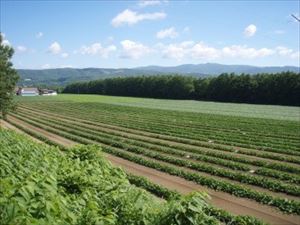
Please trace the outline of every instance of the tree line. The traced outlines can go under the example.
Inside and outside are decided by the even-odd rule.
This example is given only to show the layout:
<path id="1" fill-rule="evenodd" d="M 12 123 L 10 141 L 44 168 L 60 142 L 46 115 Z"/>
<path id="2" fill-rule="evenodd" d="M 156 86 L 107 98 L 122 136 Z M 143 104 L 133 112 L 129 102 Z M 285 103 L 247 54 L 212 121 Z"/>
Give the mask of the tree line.
<path id="1" fill-rule="evenodd" d="M 86 82 L 81 82 L 69 84 L 64 88 L 63 93 L 90 94 L 142 97 L 172 99 L 186 99 L 203 100 L 225 102 L 251 103 L 264 104 L 293 105 L 300 106 L 300 73 L 288 72 L 283 72 L 274 74 L 259 74 L 255 75 L 243 74 L 239 75 L 232 73 L 231 74 L 225 73 L 215 77 L 200 78 L 177 75 L 166 75 L 110 78 Z"/>
<path id="2" fill-rule="evenodd" d="M 9 111 L 13 110 L 16 106 L 13 100 L 14 98 L 14 89 L 19 78 L 17 72 L 13 67 L 11 60 L 14 53 L 14 51 L 12 47 L 6 44 L 4 44 L 3 39 L 3 35 L 0 31 L 0 116 L 4 119 L 6 119 L 6 117 Z"/>

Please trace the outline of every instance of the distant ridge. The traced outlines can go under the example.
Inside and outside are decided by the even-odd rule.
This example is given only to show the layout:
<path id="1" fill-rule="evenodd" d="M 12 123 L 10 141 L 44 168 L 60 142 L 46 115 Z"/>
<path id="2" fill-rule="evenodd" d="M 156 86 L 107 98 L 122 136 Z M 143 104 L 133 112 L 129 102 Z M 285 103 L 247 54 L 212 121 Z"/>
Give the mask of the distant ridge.
<path id="1" fill-rule="evenodd" d="M 138 69 L 152 71 L 157 71 L 167 73 L 182 73 L 186 74 L 188 73 L 197 74 L 218 75 L 222 73 L 235 73 L 239 74 L 244 73 L 250 74 L 265 73 L 273 73 L 286 71 L 299 72 L 300 67 L 290 66 L 286 66 L 278 67 L 280 66 L 265 67 L 261 67 L 246 65 L 228 65 L 213 63 L 207 63 L 205 64 L 185 64 L 177 66 L 169 67 L 153 66 L 139 67 L 134 69 Z"/>
<path id="2" fill-rule="evenodd" d="M 81 81 L 85 81 L 113 77 L 117 77 L 146 75 L 177 74 L 196 76 L 198 77 L 205 76 L 214 76 L 223 73 L 234 73 L 239 74 L 244 73 L 248 74 L 267 73 L 274 73 L 286 71 L 290 71 L 298 73 L 300 72 L 300 67 L 290 66 L 285 66 L 281 67 L 277 66 L 267 67 L 261 67 L 245 65 L 226 65 L 214 63 L 208 63 L 204 64 L 186 64 L 175 66 L 163 67 L 165 66 L 150 66 L 131 68 L 120 68 L 116 69 L 112 68 L 86 68 L 82 69 L 70 68 L 43 69 L 39 70 L 25 69 L 18 69 L 21 78 L 19 84 L 24 85 L 42 85 L 63 86 L 69 83 Z"/>

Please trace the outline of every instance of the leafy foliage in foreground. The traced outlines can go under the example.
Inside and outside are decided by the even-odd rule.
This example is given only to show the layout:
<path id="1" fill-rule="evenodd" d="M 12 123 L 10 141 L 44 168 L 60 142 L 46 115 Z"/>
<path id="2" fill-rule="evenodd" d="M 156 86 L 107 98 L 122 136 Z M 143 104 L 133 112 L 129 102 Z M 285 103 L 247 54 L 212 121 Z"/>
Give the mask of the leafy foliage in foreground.
<path id="1" fill-rule="evenodd" d="M 212 206 L 207 205 L 207 206 L 203 208 L 204 212 L 207 214 L 212 216 L 216 218 L 223 223 L 227 225 L 265 225 L 267 224 L 251 216 L 245 216 L 241 215 L 237 216 L 234 216 L 224 210 L 212 207 Z M 131 174 L 127 174 L 130 182 L 131 183 L 139 187 L 142 187 L 148 191 L 162 198 L 164 198 L 168 200 L 176 199 L 180 199 L 180 195 L 181 196 L 179 192 L 167 189 L 157 184 L 153 183 L 147 179 L 143 177 L 136 176 Z"/>
<path id="2" fill-rule="evenodd" d="M 120 169 L 114 168 L 100 155 L 98 146 L 78 146 L 63 154 L 56 148 L 34 143 L 21 136 L 9 131 L 0 130 L 0 179 L 0 218 L 1 224 L 103 224 L 107 225 L 114 224 L 137 224 L 141 225 L 151 224 L 155 225 L 164 224 L 209 224 L 217 224 L 216 220 L 205 214 L 203 210 L 207 205 L 205 201 L 205 196 L 199 193 L 167 202 L 161 202 L 148 193 L 130 184 L 124 172 Z"/>

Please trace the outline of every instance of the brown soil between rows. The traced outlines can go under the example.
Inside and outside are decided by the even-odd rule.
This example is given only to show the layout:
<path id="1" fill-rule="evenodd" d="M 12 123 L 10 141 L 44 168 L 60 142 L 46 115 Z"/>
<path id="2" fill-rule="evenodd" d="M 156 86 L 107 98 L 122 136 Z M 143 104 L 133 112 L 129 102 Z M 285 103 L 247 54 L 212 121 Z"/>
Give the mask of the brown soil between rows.
<path id="1" fill-rule="evenodd" d="M 22 121 L 11 116 L 7 116 L 8 119 L 24 127 L 25 127 L 30 130 L 46 137 L 52 141 L 53 141 L 61 145 L 68 147 L 70 147 L 76 144 L 75 142 L 68 139 L 64 138 L 60 136 L 46 131 L 42 129 L 29 124 Z"/>
<path id="2" fill-rule="evenodd" d="M 146 138 L 150 140 L 158 140 L 164 143 L 173 145 L 175 144 L 179 146 L 185 147 L 200 148 L 204 150 L 224 152 L 224 154 L 231 155 L 237 157 L 263 161 L 273 163 L 282 163 L 281 161 L 271 159 L 263 158 L 257 156 L 253 156 L 244 154 L 237 152 L 238 153 L 229 152 L 225 152 L 221 150 L 216 150 L 205 147 L 201 147 L 194 145 L 187 144 L 178 142 L 161 139 L 152 137 L 144 136 L 141 137 Z M 109 128 L 105 128 L 101 127 L 101 129 L 105 130 L 110 131 L 114 128 L 121 128 L 119 127 L 114 125 L 107 124 L 99 122 L 96 122 L 78 118 L 76 118 L 76 121 L 69 118 L 66 116 L 56 115 L 58 114 L 47 112 L 37 112 L 36 109 L 32 110 L 25 109 L 25 110 L 36 113 L 37 114 L 45 116 L 45 114 L 48 115 L 53 118 L 53 117 L 60 118 L 60 120 L 70 121 L 73 123 L 80 123 L 78 121 L 94 123 L 96 125 L 84 124 L 85 127 L 94 128 L 99 128 L 99 126 L 103 125 L 111 127 L 111 129 Z M 130 131 L 137 131 L 132 129 L 128 128 L 121 127 L 123 129 L 128 130 L 128 133 L 124 131 L 118 131 L 114 130 L 114 132 L 117 132 L 129 135 L 131 135 L 134 137 L 140 137 L 140 135 L 130 133 Z M 261 152 L 260 150 L 256 150 L 243 148 L 239 147 L 234 147 L 238 150 L 249 150 L 257 152 Z M 138 130 L 139 133 L 146 135 L 153 134 L 157 134 L 145 131 Z M 293 166 L 299 166 L 298 164 L 287 162 L 283 163 Z M 273 153 L 271 154 L 278 155 L 285 155 L 283 154 L 279 154 L 271 152 Z M 164 135 L 159 134 L 161 137 L 166 136 L 168 135 Z M 219 144 L 217 145 L 222 146 L 229 146 Z M 258 168 L 254 166 L 253 166 L 252 165 L 253 169 Z M 206 144 L 208 143 L 204 142 L 202 142 Z"/>
<path id="3" fill-rule="evenodd" d="M 173 176 L 126 160 L 107 154 L 104 155 L 116 166 L 120 166 L 127 171 L 135 175 L 143 176 L 154 182 L 172 190 L 176 190 L 183 194 L 186 194 L 193 191 L 206 191 L 211 197 L 210 203 L 215 206 L 237 215 L 251 215 L 263 220 L 271 224 L 278 225 L 300 225 L 300 216 L 292 215 L 286 215 L 270 207 L 262 205 L 250 200 L 235 197 L 226 193 L 214 191 L 179 177 Z M 13 117 L 9 117 L 9 119 L 16 123 L 42 135 L 43 135 L 51 140 L 68 147 L 77 144 L 74 142 L 36 127 L 30 125 Z"/>
<path id="4" fill-rule="evenodd" d="M 25 133 L 21 130 L 11 124 L 4 120 L 0 119 L 0 128 L 9 129 L 14 130 L 16 132 L 24 135 L 31 138 L 32 139 L 36 142 L 40 143 L 44 143 L 43 142 L 36 138 L 33 138 L 35 137 L 28 135 L 30 134 Z"/>

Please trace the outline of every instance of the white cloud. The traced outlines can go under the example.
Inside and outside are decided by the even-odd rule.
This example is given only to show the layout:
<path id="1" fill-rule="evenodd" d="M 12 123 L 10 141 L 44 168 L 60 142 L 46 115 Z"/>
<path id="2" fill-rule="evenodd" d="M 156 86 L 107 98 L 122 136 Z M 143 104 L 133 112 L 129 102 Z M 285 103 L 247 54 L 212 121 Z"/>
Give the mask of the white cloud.
<path id="1" fill-rule="evenodd" d="M 141 21 L 146 20 L 155 20 L 164 19 L 166 16 L 166 14 L 162 12 L 149 13 L 141 14 L 137 13 L 139 12 L 131 11 L 130 9 L 126 9 L 115 17 L 111 22 L 111 23 L 114 27 L 118 27 L 123 25 L 125 24 L 129 25 L 133 25 Z"/>
<path id="2" fill-rule="evenodd" d="M 194 58 L 205 59 L 214 59 L 220 57 L 220 51 L 218 49 L 211 47 L 208 46 L 201 42 L 197 43 L 199 44 L 194 45 L 191 49 L 191 54 Z"/>
<path id="3" fill-rule="evenodd" d="M 159 0 L 141 0 L 141 2 L 140 0 L 138 4 L 140 7 L 144 7 L 156 5 L 160 5 L 161 3 L 161 1 Z"/>
<path id="4" fill-rule="evenodd" d="M 172 58 L 178 60 L 180 60 L 189 54 L 192 45 L 193 47 L 194 43 L 195 42 L 190 41 L 186 41 L 184 42 L 172 44 L 165 46 L 161 44 L 160 48 L 162 48 L 163 49 L 162 54 L 163 52 L 163 57 L 168 58 Z"/>
<path id="5" fill-rule="evenodd" d="M 214 59 L 220 57 L 220 51 L 217 49 L 206 45 L 202 42 L 195 44 L 191 41 L 186 41 L 176 44 L 171 44 L 164 47 L 163 53 L 163 57 L 168 58 L 173 58 L 177 60 L 180 60 L 186 57 L 200 59 Z"/>
<path id="6" fill-rule="evenodd" d="M 291 59 L 295 59 L 300 60 L 300 51 L 296 51 L 298 52 L 293 52 L 290 56 Z"/>
<path id="7" fill-rule="evenodd" d="M 61 51 L 62 50 L 60 44 L 57 42 L 52 43 L 49 47 L 48 50 L 48 51 L 52 53 L 53 54 L 59 54 Z"/>
<path id="8" fill-rule="evenodd" d="M 172 44 L 168 46 L 167 46 L 165 50 L 163 50 L 163 57 L 168 58 L 173 58 L 177 60 L 181 60 L 185 55 L 187 50 L 177 45 Z"/>
<path id="9" fill-rule="evenodd" d="M 84 55 L 95 55 L 97 54 L 104 58 L 107 58 L 111 52 L 113 52 L 117 50 L 117 47 L 113 45 L 111 45 L 107 47 L 104 47 L 100 44 L 102 43 L 95 43 L 89 46 L 82 46 L 79 52 Z"/>
<path id="10" fill-rule="evenodd" d="M 202 42 L 195 43 L 191 41 L 185 41 L 187 42 L 176 43 L 165 45 L 161 43 L 157 44 L 156 47 L 158 49 L 162 52 L 163 57 L 168 58 L 172 58 L 177 60 L 181 60 L 185 58 L 202 59 L 212 60 L 213 59 L 230 57 L 235 58 L 240 58 L 251 59 L 265 57 L 270 56 L 275 54 L 279 54 L 279 50 L 267 48 L 261 48 L 257 49 L 239 45 L 226 46 L 223 48 L 218 48 L 209 46 Z M 295 57 L 297 57 L 295 53 Z"/>
<path id="11" fill-rule="evenodd" d="M 290 57 L 292 59 L 298 59 L 300 58 L 299 55 L 300 54 L 299 51 L 295 51 L 292 49 L 282 46 L 277 46 L 279 47 L 276 47 L 277 54 L 281 56 L 288 57 Z"/>
<path id="12" fill-rule="evenodd" d="M 45 64 L 40 67 L 43 69 L 50 69 L 51 68 L 50 64 Z"/>
<path id="13" fill-rule="evenodd" d="M 123 49 L 121 55 L 122 58 L 127 58 L 138 59 L 145 55 L 153 51 L 148 47 L 140 43 L 128 40 L 123 40 L 121 43 Z"/>
<path id="14" fill-rule="evenodd" d="M 11 46 L 10 42 L 8 40 L 4 39 L 2 42 L 3 45 L 6 46 Z"/>
<path id="15" fill-rule="evenodd" d="M 62 58 L 66 58 L 70 55 L 67 53 L 62 53 L 61 56 Z"/>
<path id="16" fill-rule="evenodd" d="M 2 39 L 2 44 L 5 46 L 11 46 L 10 42 L 6 39 L 4 38 L 6 37 L 5 33 L 1 33 Z"/>
<path id="17" fill-rule="evenodd" d="M 250 48 L 244 45 L 243 46 L 239 45 L 231 45 L 233 46 L 224 47 L 222 50 L 223 55 L 227 57 L 232 57 L 245 58 L 249 59 L 254 58 L 264 57 L 267 56 L 272 55 L 276 52 L 274 50 L 266 48 L 254 49 L 256 48 Z"/>
<path id="18" fill-rule="evenodd" d="M 162 31 L 157 32 L 156 37 L 160 39 L 169 38 L 175 38 L 179 35 L 178 34 L 175 29 L 174 27 L 171 27 L 164 30 L 160 30 Z"/>
<path id="19" fill-rule="evenodd" d="M 28 49 L 24 46 L 17 46 L 17 48 L 16 48 L 18 52 L 26 52 L 27 50 Z"/>
<path id="20" fill-rule="evenodd" d="M 37 40 L 38 39 L 42 37 L 43 35 L 43 33 L 42 32 L 38 32 L 36 35 Z"/>
<path id="21" fill-rule="evenodd" d="M 245 36 L 248 37 L 254 36 L 255 32 L 256 34 L 257 29 L 255 25 L 253 24 L 251 24 L 245 28 L 244 33 Z"/>
<path id="22" fill-rule="evenodd" d="M 293 50 L 285 47 L 283 46 L 280 46 L 276 47 L 276 49 L 279 55 L 284 56 L 289 55 L 293 53 Z"/>

